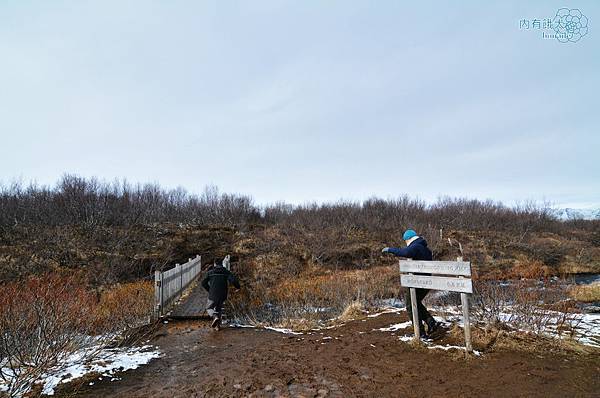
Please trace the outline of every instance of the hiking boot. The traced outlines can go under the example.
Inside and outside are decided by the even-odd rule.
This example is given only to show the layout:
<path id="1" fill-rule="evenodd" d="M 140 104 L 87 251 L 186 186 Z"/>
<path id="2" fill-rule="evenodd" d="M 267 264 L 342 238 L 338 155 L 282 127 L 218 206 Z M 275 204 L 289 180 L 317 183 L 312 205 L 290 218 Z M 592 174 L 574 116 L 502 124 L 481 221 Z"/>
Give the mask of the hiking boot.
<path id="1" fill-rule="evenodd" d="M 214 318 L 211 324 L 211 327 L 217 329 L 217 331 L 220 327 L 220 321 L 219 317 L 214 317 Z"/>
<path id="2" fill-rule="evenodd" d="M 428 337 L 432 338 L 434 337 L 438 337 L 439 333 L 441 332 L 440 323 L 436 321 L 433 317 L 431 317 L 426 320 L 426 333 Z"/>

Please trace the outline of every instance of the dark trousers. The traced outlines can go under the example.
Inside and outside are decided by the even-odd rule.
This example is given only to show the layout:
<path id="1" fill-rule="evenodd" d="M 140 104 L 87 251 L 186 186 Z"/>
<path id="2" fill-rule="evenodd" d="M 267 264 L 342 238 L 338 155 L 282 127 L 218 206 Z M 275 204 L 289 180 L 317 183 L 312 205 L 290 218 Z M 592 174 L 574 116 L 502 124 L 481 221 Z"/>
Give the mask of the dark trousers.
<path id="1" fill-rule="evenodd" d="M 424 289 L 416 288 L 416 294 L 419 325 L 426 320 L 431 317 L 430 313 L 422 303 L 422 301 L 429 292 L 429 289 Z M 409 319 L 412 323 L 412 307 L 411 302 L 410 289 L 406 288 L 405 291 L 405 296 L 406 308 L 408 313 Z"/>
<path id="2" fill-rule="evenodd" d="M 208 299 L 207 306 L 207 313 L 212 317 L 216 317 L 220 319 L 221 317 L 222 309 L 224 302 L 224 300 L 215 300 L 215 301 Z"/>

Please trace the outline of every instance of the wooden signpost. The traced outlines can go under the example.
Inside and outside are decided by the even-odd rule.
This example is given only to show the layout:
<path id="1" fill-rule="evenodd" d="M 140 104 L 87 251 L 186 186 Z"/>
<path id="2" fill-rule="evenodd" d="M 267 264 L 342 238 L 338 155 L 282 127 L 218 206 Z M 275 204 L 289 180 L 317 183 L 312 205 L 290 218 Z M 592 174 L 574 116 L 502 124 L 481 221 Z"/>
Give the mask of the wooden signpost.
<path id="1" fill-rule="evenodd" d="M 464 324 L 466 351 L 472 352 L 470 328 L 468 294 L 472 294 L 472 286 L 470 262 L 464 262 L 460 257 L 455 262 L 449 261 L 424 261 L 400 260 L 401 285 L 410 288 L 411 301 L 414 332 L 416 341 L 420 339 L 420 335 L 416 297 L 416 288 L 450 291 L 460 292 Z"/>

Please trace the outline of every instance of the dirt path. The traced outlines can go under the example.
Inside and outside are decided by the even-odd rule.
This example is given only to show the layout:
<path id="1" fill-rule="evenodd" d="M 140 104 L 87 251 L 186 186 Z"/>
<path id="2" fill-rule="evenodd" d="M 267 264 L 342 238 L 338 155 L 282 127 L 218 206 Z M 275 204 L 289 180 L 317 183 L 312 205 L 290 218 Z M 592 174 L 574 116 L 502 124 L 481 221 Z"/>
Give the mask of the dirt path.
<path id="1" fill-rule="evenodd" d="M 145 366 L 122 374 L 122 380 L 111 382 L 105 380 L 78 390 L 77 397 L 235 397 L 242 396 L 265 397 L 428 397 L 432 396 L 457 397 L 469 396 L 546 397 L 598 397 L 600 389 L 600 355 L 571 358 L 555 354 L 538 355 L 516 352 L 488 353 L 479 358 L 467 360 L 459 358 L 459 354 L 440 350 L 418 349 L 398 340 L 397 334 L 373 330 L 407 320 L 405 313 L 383 315 L 365 320 L 353 321 L 341 327 L 307 335 L 288 335 L 266 330 L 242 328 L 231 328 L 216 332 L 209 330 L 203 322 L 183 322 L 166 325 L 165 334 L 154 341 L 166 355 Z"/>

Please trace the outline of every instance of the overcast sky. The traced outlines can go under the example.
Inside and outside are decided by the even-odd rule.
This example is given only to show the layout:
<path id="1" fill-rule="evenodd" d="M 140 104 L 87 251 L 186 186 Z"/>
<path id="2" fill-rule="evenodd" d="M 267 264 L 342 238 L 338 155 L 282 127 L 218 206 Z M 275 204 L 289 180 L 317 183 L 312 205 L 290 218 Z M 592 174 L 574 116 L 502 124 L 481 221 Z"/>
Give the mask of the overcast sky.
<path id="1" fill-rule="evenodd" d="M 575 44 L 541 37 L 551 30 L 520 28 L 520 21 L 551 18 L 566 1 L 449 2 L 353 1 L 92 1 L 53 1 L 1 0 L 0 7 L 0 181 L 8 182 L 16 178 L 51 185 L 65 172 L 111 180 L 124 177 L 133 182 L 157 182 L 168 188 L 180 186 L 197 193 L 207 184 L 216 184 L 224 191 L 251 194 L 259 204 L 281 200 L 295 203 L 397 196 L 404 193 L 430 201 L 444 195 L 500 200 L 509 203 L 532 199 L 573 207 L 600 206 L 600 27 L 600 1 L 567 2 L 589 18 L 589 33 Z"/>

